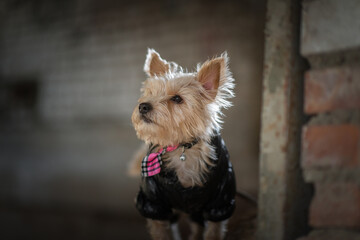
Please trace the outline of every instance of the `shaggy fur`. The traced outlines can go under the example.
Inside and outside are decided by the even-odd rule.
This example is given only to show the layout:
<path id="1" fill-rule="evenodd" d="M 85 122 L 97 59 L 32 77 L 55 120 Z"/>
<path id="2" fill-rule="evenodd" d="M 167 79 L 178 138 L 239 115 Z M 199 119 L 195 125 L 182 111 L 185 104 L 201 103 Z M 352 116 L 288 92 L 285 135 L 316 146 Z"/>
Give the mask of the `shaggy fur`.
<path id="1" fill-rule="evenodd" d="M 146 103 L 151 104 L 152 110 L 142 115 L 139 110 L 139 105 L 133 110 L 132 121 L 138 137 L 148 144 L 160 145 L 158 149 L 167 146 L 190 142 L 195 138 L 200 141 L 190 149 L 186 149 L 186 161 L 178 161 L 182 152 L 181 148 L 169 153 L 163 160 L 167 162 L 166 166 L 175 171 L 182 186 L 186 187 L 201 186 L 208 171 L 208 167 L 212 164 L 209 159 L 214 157 L 214 150 L 210 144 L 210 140 L 215 131 L 220 130 L 221 118 L 221 109 L 232 105 L 227 99 L 233 96 L 233 79 L 228 67 L 228 57 L 226 52 L 219 57 L 207 61 L 203 64 L 197 66 L 197 71 L 192 73 L 186 72 L 175 63 L 166 61 L 153 49 L 149 49 L 146 59 L 144 69 L 148 77 L 144 83 L 141 91 L 142 95 L 138 101 L 139 104 Z M 168 231 L 168 227 L 163 227 L 167 224 L 149 220 L 149 225 L 154 239 L 168 239 L 163 237 Z M 219 239 L 219 224 L 209 222 L 209 229 L 205 235 L 207 239 Z M 146 154 L 138 154 L 137 163 L 132 165 L 139 171 L 141 158 Z M 181 102 L 174 101 L 174 95 L 182 98 Z"/>

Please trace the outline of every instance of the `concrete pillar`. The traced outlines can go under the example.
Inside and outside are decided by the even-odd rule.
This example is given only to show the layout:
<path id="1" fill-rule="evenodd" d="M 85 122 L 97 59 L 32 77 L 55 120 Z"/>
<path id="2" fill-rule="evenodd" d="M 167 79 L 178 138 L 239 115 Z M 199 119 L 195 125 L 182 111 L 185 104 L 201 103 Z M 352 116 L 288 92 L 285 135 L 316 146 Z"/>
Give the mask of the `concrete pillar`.
<path id="1" fill-rule="evenodd" d="M 301 10 L 300 1 L 276 0 L 268 0 L 265 36 L 265 52 L 263 86 L 263 97 L 260 151 L 260 179 L 258 228 L 257 237 L 261 240 L 277 240 L 294 239 L 307 233 L 308 229 L 307 222 L 307 210 L 311 193 L 303 181 L 299 162 L 300 156 L 300 132 L 303 119 L 302 103 L 303 99 L 303 77 L 304 63 L 299 54 L 300 14 Z"/>

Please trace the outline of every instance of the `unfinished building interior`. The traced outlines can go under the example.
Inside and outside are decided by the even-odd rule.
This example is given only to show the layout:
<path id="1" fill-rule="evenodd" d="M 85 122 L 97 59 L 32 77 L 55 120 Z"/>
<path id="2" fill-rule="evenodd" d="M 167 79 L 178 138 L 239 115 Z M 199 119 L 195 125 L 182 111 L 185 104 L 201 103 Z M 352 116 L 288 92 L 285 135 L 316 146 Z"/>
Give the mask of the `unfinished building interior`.
<path id="1" fill-rule="evenodd" d="M 360 2 L 356 0 L 262 0 L 188 1 L 166 0 L 161 1 L 69 0 L 4 0 L 0 5 L 0 239 L 149 239 L 144 220 L 136 211 L 133 200 L 138 190 L 138 179 L 127 176 L 128 163 L 140 144 L 131 125 L 130 117 L 140 92 L 141 83 L 145 78 L 143 67 L 147 48 L 155 48 L 165 58 L 189 68 L 206 59 L 228 52 L 236 86 L 233 107 L 225 111 L 224 126 L 222 134 L 227 143 L 236 175 L 238 189 L 250 194 L 258 200 L 257 229 L 250 239 L 271 240 L 353 240 L 360 238 L 360 50 Z M 247 225 L 234 221 L 227 239 L 239 239 Z M 247 206 L 241 205 L 236 213 L 240 216 Z"/>

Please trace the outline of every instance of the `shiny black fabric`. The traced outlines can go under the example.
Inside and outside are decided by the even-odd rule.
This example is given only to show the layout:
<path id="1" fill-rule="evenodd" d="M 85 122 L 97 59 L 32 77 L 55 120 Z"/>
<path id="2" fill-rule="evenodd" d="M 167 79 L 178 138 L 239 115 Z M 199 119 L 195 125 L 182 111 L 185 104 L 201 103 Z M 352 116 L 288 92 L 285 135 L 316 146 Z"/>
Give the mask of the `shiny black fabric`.
<path id="1" fill-rule="evenodd" d="M 214 166 L 210 167 L 210 171 L 204 184 L 202 187 L 195 187 L 185 188 L 180 184 L 174 171 L 170 171 L 163 167 L 160 173 L 151 177 L 142 178 L 140 190 L 137 197 L 136 206 L 138 210 L 144 217 L 159 220 L 166 220 L 173 221 L 176 217 L 173 213 L 173 208 L 189 213 L 193 221 L 203 224 L 204 220 L 214 221 L 215 222 L 225 220 L 231 216 L 235 208 L 235 196 L 236 190 L 234 173 L 229 159 L 229 155 L 224 142 L 219 134 L 213 137 L 211 143 L 216 150 L 217 159 L 212 159 Z"/>

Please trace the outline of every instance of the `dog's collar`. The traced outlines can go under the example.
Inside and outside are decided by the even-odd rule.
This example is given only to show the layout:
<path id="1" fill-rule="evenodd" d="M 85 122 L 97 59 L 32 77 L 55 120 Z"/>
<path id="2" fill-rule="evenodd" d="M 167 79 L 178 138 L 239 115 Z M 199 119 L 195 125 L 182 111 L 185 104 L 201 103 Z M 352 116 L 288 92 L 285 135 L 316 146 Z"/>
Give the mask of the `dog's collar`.
<path id="1" fill-rule="evenodd" d="M 180 147 L 184 148 L 183 149 L 180 158 L 183 162 L 186 158 L 185 151 L 185 149 L 189 149 L 193 147 L 194 145 L 198 143 L 199 139 L 194 139 L 192 142 L 184 143 L 178 145 L 172 146 L 167 146 L 162 148 L 157 152 L 152 152 L 160 145 L 155 145 L 154 147 L 152 143 L 149 147 L 149 150 L 147 154 L 143 159 L 141 167 L 141 175 L 144 177 L 150 177 L 160 173 L 161 169 L 162 161 L 162 157 L 166 152 L 170 152 L 174 151 Z"/>
<path id="2" fill-rule="evenodd" d="M 191 148 L 199 142 L 199 140 L 200 139 L 196 138 L 191 142 L 181 144 L 179 145 L 185 148 L 185 149 L 189 149 Z"/>
<path id="3" fill-rule="evenodd" d="M 198 144 L 198 139 L 194 139 L 193 141 L 189 143 L 185 143 L 181 145 L 183 149 L 180 158 L 181 161 L 185 161 L 186 160 L 185 149 L 189 149 L 195 145 L 197 142 Z"/>
<path id="4" fill-rule="evenodd" d="M 176 149 L 182 147 L 186 149 L 190 149 L 191 148 L 199 142 L 199 139 L 198 138 L 194 138 L 194 140 L 190 142 L 182 143 L 181 143 L 178 145 L 171 146 L 169 147 L 174 147 Z M 146 154 L 148 154 L 152 153 L 155 149 L 159 147 L 159 145 L 154 145 L 152 142 L 149 147 L 148 153 Z M 161 149 L 165 149 L 169 146 L 167 146 Z"/>

